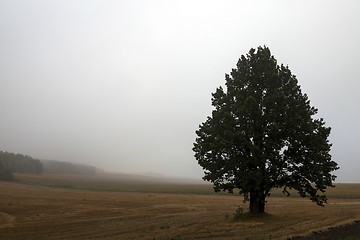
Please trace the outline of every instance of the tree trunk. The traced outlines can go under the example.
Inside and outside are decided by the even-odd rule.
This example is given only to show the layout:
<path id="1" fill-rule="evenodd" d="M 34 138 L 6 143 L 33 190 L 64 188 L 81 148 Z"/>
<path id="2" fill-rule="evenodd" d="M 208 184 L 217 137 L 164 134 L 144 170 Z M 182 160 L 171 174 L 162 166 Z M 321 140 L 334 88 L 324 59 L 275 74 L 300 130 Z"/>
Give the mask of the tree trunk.
<path id="1" fill-rule="evenodd" d="M 265 212 L 265 195 L 260 193 L 250 193 L 250 213 L 253 214 L 260 214 Z"/>

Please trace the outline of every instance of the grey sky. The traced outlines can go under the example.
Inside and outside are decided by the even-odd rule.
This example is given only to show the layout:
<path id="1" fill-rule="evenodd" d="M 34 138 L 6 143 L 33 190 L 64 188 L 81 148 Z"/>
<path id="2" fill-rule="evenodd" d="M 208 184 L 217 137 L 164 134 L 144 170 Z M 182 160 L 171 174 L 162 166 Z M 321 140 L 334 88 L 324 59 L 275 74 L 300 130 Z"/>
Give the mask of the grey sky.
<path id="1" fill-rule="evenodd" d="M 319 109 L 319 114 L 333 130 L 331 136 L 333 158 L 341 168 L 337 173 L 339 182 L 360 182 L 360 140 L 359 111 L 360 1 L 350 1 L 154 1 L 99 1 L 0 0 L 0 150 L 22 153 L 38 158 L 63 160 L 94 165 L 107 170 L 125 172 L 159 172 L 164 174 L 200 178 L 204 174 L 193 156 L 192 147 L 195 137 L 195 131 L 211 112 L 211 93 L 219 86 L 225 84 L 224 75 L 234 68 L 239 57 L 250 49 L 264 44 L 270 48 L 278 62 L 286 64 L 297 77 L 303 91 L 308 94 L 312 104 Z"/>

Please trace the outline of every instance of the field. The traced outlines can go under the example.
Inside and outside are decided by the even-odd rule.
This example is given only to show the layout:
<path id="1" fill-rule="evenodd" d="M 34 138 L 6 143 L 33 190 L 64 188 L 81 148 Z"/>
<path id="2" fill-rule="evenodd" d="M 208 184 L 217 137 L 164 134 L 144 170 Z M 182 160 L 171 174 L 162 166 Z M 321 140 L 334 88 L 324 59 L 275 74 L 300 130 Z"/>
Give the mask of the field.
<path id="1" fill-rule="evenodd" d="M 332 227 L 349 223 L 360 218 L 360 184 L 338 184 L 336 188 L 329 190 L 329 203 L 324 207 L 319 207 L 307 199 L 282 197 L 280 191 L 274 191 L 266 206 L 267 216 L 256 218 L 245 217 L 234 222 L 233 215 L 238 207 L 243 208 L 245 212 L 248 205 L 242 203 L 242 197 L 237 195 L 213 194 L 211 186 L 204 184 L 145 184 L 125 183 L 119 180 L 103 178 L 53 176 L 48 175 L 17 175 L 19 181 L 14 183 L 0 182 L 0 239 L 183 239 L 286 239 L 293 236 L 305 235 Z"/>

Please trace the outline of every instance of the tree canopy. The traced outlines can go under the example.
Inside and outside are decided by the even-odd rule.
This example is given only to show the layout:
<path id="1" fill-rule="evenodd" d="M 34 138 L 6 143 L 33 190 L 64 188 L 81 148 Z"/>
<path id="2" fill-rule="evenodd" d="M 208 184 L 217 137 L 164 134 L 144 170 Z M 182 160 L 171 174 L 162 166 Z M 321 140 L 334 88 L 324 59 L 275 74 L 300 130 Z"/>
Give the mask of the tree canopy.
<path id="1" fill-rule="evenodd" d="M 14 176 L 12 171 L 4 167 L 1 161 L 0 162 L 0 181 L 12 181 L 14 180 Z"/>
<path id="2" fill-rule="evenodd" d="M 6 169 L 10 170 L 11 172 L 24 173 L 37 174 L 41 174 L 43 171 L 43 166 L 39 159 L 35 159 L 27 155 L 10 153 L 8 152 L 0 151 L 0 163 L 1 161 L 3 167 Z"/>
<path id="3" fill-rule="evenodd" d="M 288 67 L 282 64 L 278 65 L 276 59 L 272 56 L 269 47 L 260 47 L 256 49 L 251 49 L 246 56 L 242 55 L 237 64 L 230 74 L 225 75 L 226 89 L 219 87 L 212 95 L 212 104 L 215 108 L 205 122 L 201 124 L 196 132 L 197 136 L 193 149 L 197 161 L 204 169 L 204 179 L 213 183 L 215 191 L 223 190 L 233 194 L 234 189 L 239 189 L 239 193 L 243 195 L 245 201 L 250 200 L 250 213 L 260 213 L 265 211 L 265 199 L 273 188 L 282 188 L 285 193 L 290 194 L 288 189 L 295 189 L 303 197 L 308 197 L 319 205 L 323 206 L 327 199 L 324 193 L 327 187 L 331 186 L 336 177 L 332 172 L 338 168 L 336 163 L 332 161 L 330 153 L 331 145 L 328 139 L 331 128 L 326 126 L 322 118 L 316 119 L 317 109 L 311 105 L 307 95 L 302 93 L 297 80 Z"/>

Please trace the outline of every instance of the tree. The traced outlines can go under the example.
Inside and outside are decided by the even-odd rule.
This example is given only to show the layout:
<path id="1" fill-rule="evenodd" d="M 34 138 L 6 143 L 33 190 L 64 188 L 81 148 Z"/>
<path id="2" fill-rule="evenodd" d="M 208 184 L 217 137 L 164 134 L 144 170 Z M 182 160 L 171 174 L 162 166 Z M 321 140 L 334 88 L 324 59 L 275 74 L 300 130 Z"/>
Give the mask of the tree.
<path id="1" fill-rule="evenodd" d="M 307 95 L 302 93 L 297 80 L 287 66 L 277 64 L 276 60 L 268 48 L 259 46 L 257 50 L 251 49 L 246 56 L 242 55 L 237 64 L 237 68 L 232 70 L 231 75 L 225 74 L 226 86 L 226 91 L 220 86 L 212 95 L 212 104 L 215 108 L 205 122 L 201 124 L 196 132 L 197 136 L 193 149 L 197 162 L 203 167 L 205 176 L 202 178 L 213 183 L 215 192 L 222 190 L 231 193 L 237 188 L 244 197 L 244 201 L 250 201 L 250 213 L 256 214 L 265 212 L 265 200 L 272 188 L 282 188 L 284 193 L 290 195 L 288 190 L 295 189 L 303 197 L 308 197 L 314 202 L 321 206 L 328 201 L 324 194 L 327 187 L 331 186 L 336 177 L 330 173 L 338 168 L 337 164 L 331 160 L 330 150 L 331 146 L 328 140 L 331 128 L 325 126 L 324 119 L 313 119 L 318 110 L 310 105 Z"/>
<path id="2" fill-rule="evenodd" d="M 0 162 L 0 181 L 12 181 L 14 180 L 14 176 L 11 170 L 8 169 L 4 167 L 1 161 Z"/>
<path id="3" fill-rule="evenodd" d="M 43 171 L 43 166 L 39 159 L 33 159 L 32 157 L 25 155 L 6 152 L 0 151 L 0 162 L 2 163 L 3 167 L 11 171 L 12 172 L 20 173 L 41 174 Z"/>

